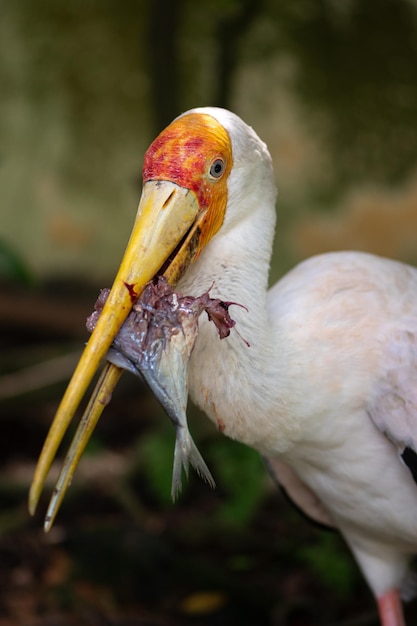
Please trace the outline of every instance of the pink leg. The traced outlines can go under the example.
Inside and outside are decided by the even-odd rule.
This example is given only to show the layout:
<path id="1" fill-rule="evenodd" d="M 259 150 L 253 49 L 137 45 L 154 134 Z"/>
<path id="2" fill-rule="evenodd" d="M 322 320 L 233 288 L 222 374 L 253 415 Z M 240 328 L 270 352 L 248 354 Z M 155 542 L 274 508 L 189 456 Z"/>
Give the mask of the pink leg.
<path id="1" fill-rule="evenodd" d="M 405 623 L 401 600 L 397 589 L 393 589 L 388 591 L 377 599 L 378 609 L 381 622 L 381 626 L 406 626 Z"/>

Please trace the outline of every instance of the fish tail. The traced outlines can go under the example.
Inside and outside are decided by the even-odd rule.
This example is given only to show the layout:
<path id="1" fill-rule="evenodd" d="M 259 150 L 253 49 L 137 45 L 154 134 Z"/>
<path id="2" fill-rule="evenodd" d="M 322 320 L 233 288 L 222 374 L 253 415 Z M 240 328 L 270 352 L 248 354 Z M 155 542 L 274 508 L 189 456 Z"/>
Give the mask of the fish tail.
<path id="1" fill-rule="evenodd" d="M 216 486 L 215 481 L 208 467 L 200 453 L 198 449 L 191 436 L 190 437 L 188 458 L 191 464 L 194 468 L 199 476 L 208 483 L 211 488 L 215 489 Z"/>
<path id="2" fill-rule="evenodd" d="M 171 492 L 171 496 L 174 502 L 181 492 L 182 486 L 182 469 L 183 467 L 187 478 L 189 474 L 189 462 L 193 467 L 199 476 L 209 484 L 213 490 L 216 485 L 213 477 L 191 436 L 189 431 L 184 432 L 182 428 L 178 426 L 176 434 Z"/>
<path id="3" fill-rule="evenodd" d="M 181 427 L 177 427 L 176 432 L 176 437 L 174 453 L 173 472 L 172 478 L 171 495 L 173 501 L 175 502 L 182 490 L 182 469 L 183 467 L 188 480 L 189 472 L 189 458 L 187 452 L 187 446 L 185 445 L 183 433 Z"/>

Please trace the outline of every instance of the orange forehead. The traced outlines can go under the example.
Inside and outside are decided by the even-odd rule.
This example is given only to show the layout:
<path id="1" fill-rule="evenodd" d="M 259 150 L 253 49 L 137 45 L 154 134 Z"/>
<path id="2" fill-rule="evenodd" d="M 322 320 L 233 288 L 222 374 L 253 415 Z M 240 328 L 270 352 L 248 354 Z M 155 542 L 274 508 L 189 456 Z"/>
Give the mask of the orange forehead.
<path id="1" fill-rule="evenodd" d="M 207 114 L 195 113 L 190 113 L 174 121 L 156 138 L 145 154 L 143 173 L 143 181 L 154 180 L 168 180 L 186 188 L 193 190 L 197 196 L 202 209 L 207 208 L 219 193 L 227 194 L 227 177 L 232 166 L 232 156 L 229 135 L 222 125 L 214 118 Z M 224 159 L 226 166 L 222 180 L 213 180 L 209 175 L 210 166 L 213 160 L 220 157 Z"/>

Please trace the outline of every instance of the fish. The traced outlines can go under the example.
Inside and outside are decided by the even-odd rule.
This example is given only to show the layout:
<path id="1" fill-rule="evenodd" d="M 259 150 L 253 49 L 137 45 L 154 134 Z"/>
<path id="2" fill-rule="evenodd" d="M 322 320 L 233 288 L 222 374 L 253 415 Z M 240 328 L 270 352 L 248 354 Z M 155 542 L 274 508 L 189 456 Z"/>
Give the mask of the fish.
<path id="1" fill-rule="evenodd" d="M 201 313 L 206 311 L 209 320 L 215 324 L 221 339 L 227 338 L 235 324 L 229 313 L 229 307 L 235 302 L 227 302 L 210 297 L 209 290 L 197 297 L 183 295 L 175 291 L 164 277 L 160 276 L 146 285 L 144 290 L 133 306 L 132 310 L 117 334 L 106 356 L 107 361 L 141 378 L 149 387 L 175 426 L 176 432 L 171 492 L 172 500 L 176 500 L 182 488 L 182 468 L 188 479 L 190 463 L 197 473 L 211 488 L 215 488 L 215 481 L 192 437 L 187 423 L 188 379 L 188 369 L 189 361 L 198 333 L 198 323 Z M 88 319 L 86 325 L 89 332 L 93 331 L 110 290 L 102 289 L 96 303 L 93 312 Z"/>

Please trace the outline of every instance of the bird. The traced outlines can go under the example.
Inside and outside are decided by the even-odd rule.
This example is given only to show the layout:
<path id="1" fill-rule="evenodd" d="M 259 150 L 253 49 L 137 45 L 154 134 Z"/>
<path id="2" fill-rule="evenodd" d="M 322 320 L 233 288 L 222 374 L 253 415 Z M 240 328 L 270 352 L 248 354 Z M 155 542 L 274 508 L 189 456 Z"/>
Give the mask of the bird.
<path id="1" fill-rule="evenodd" d="M 198 107 L 179 115 L 152 143 L 144 156 L 142 193 L 130 240 L 103 310 L 61 402 L 39 459 L 29 497 L 29 508 L 33 515 L 46 477 L 58 447 L 72 417 L 98 367 L 144 286 L 161 273 L 182 293 L 196 296 L 211 288 L 212 296 L 241 304 L 232 312 L 237 330 L 221 341 L 213 325 L 201 315 L 197 337 L 189 361 L 188 384 L 191 398 L 223 434 L 257 450 L 265 458 L 270 471 L 292 499 L 311 519 L 340 530 L 375 598 L 381 626 L 405 626 L 401 595 L 415 591 L 411 562 L 417 548 L 417 269 L 401 262 L 357 251 L 329 252 L 302 261 L 268 289 L 269 273 L 275 229 L 277 188 L 272 160 L 266 145 L 240 117 L 224 108 Z M 63 471 L 63 477 L 54 494 L 61 492 L 79 459 L 94 422 L 109 399 L 122 370 L 108 363 L 87 408 L 87 415 Z M 59 502 L 55 502 L 44 526 L 49 529 Z"/>

